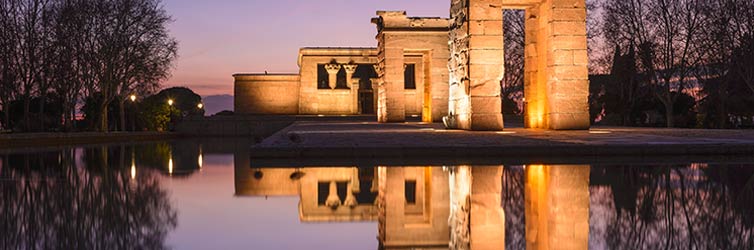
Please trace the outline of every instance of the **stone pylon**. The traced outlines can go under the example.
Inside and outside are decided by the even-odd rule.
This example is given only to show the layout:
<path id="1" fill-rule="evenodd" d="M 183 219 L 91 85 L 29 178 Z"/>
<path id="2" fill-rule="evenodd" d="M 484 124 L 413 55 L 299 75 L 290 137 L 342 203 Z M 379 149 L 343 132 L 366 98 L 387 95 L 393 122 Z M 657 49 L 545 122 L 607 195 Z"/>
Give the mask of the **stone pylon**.
<path id="1" fill-rule="evenodd" d="M 525 90 L 525 127 L 560 130 L 586 129 L 590 127 L 588 100 L 588 62 L 586 38 L 586 0 L 452 0 L 451 9 L 450 45 L 451 57 L 449 61 L 450 79 L 449 115 L 446 119 L 446 125 L 453 128 L 472 130 L 502 130 L 504 126 L 502 117 L 501 84 L 504 74 L 503 9 L 525 9 Z"/>

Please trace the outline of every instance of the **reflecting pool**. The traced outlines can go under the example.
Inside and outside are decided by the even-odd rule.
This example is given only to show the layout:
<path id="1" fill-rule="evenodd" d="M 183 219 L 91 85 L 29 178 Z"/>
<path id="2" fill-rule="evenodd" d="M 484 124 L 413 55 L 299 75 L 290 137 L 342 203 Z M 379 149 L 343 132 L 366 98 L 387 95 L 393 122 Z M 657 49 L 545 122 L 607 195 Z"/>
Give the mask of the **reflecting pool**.
<path id="1" fill-rule="evenodd" d="M 545 164 L 455 164 L 441 165 L 429 164 L 381 165 L 380 160 L 358 161 L 350 166 L 348 160 L 335 164 L 313 161 L 266 165 L 249 158 L 249 141 L 224 139 L 208 140 L 181 140 L 155 143 L 63 148 L 0 153 L 0 249 L 431 249 L 587 249 L 754 249 L 754 164 L 715 162 L 644 164 L 613 163 Z"/>

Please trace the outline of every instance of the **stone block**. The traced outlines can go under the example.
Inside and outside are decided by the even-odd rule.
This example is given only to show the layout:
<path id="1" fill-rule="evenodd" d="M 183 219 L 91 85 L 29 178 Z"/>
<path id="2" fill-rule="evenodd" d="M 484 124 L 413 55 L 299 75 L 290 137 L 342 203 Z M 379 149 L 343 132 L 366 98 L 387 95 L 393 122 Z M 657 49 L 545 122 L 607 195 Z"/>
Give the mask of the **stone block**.
<path id="1" fill-rule="evenodd" d="M 555 49 L 570 50 L 587 50 L 587 42 L 586 35 L 575 35 L 573 36 L 559 35 L 557 36 L 551 36 L 549 40 L 550 49 L 555 50 Z"/>
<path id="2" fill-rule="evenodd" d="M 587 67 L 583 65 L 554 65 L 548 67 L 547 73 L 551 80 L 587 80 L 589 72 Z"/>
<path id="3" fill-rule="evenodd" d="M 501 1 L 499 0 L 472 0 L 469 5 L 468 10 L 470 20 L 499 20 L 501 21 L 503 17 Z"/>
<path id="4" fill-rule="evenodd" d="M 580 21 L 553 21 L 550 23 L 551 27 L 551 34 L 555 36 L 586 36 L 586 23 L 585 19 Z"/>
<path id="5" fill-rule="evenodd" d="M 590 121 L 590 115 L 587 109 L 585 112 L 577 113 L 552 113 L 548 114 L 549 128 L 555 130 L 588 130 L 591 124 Z"/>
<path id="6" fill-rule="evenodd" d="M 585 8 L 558 8 L 551 12 L 550 21 L 578 21 L 582 22 L 586 20 L 587 12 Z"/>
<path id="7" fill-rule="evenodd" d="M 472 113 L 470 119 L 470 129 L 476 131 L 500 131 L 504 129 L 502 114 L 490 114 L 492 113 L 476 114 Z"/>
<path id="8" fill-rule="evenodd" d="M 584 0 L 551 0 L 551 5 L 550 5 L 553 9 L 564 8 L 586 8 L 586 1 Z"/>
<path id="9" fill-rule="evenodd" d="M 502 114 L 502 104 L 500 96 L 495 96 L 489 97 L 485 96 L 483 97 L 475 96 L 471 96 L 471 114 Z"/>
<path id="10" fill-rule="evenodd" d="M 469 62 L 472 64 L 478 64 L 499 65 L 501 69 L 504 61 L 504 49 L 473 49 L 469 51 Z"/>
<path id="11" fill-rule="evenodd" d="M 504 44 L 503 36 L 472 36 L 469 40 L 469 46 L 475 49 L 502 49 Z"/>

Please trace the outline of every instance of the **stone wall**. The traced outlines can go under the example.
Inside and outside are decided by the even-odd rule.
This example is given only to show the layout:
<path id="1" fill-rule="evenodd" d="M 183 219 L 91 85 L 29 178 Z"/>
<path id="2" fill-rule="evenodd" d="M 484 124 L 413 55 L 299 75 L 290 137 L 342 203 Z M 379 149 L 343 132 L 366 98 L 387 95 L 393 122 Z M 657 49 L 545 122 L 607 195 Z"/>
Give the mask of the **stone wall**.
<path id="1" fill-rule="evenodd" d="M 246 115 L 251 114 L 255 115 L 262 114 L 293 115 L 298 114 L 299 75 L 277 75 L 255 74 L 238 74 L 234 76 L 235 80 L 234 89 L 234 112 L 237 114 Z"/>
<path id="2" fill-rule="evenodd" d="M 318 64 L 331 64 L 339 66 L 358 64 L 376 64 L 376 48 L 301 48 L 299 55 L 298 64 L 300 68 L 300 76 L 301 81 L 300 90 L 297 94 L 299 103 L 299 113 L 307 115 L 337 115 L 358 114 L 358 89 L 318 89 L 317 82 Z"/>

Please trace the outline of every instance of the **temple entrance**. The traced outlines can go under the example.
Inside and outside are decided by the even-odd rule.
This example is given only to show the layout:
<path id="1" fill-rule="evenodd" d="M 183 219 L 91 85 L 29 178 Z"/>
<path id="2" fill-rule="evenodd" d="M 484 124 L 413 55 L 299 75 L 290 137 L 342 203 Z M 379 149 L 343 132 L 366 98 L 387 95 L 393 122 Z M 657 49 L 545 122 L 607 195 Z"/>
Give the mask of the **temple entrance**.
<path id="1" fill-rule="evenodd" d="M 421 117 L 423 122 L 441 122 L 442 118 L 448 111 L 448 83 L 447 64 L 449 56 L 448 41 L 449 20 L 444 18 L 426 18 L 408 17 L 404 11 L 377 11 L 378 16 L 371 21 L 376 24 L 378 31 L 378 63 L 377 67 L 378 78 L 377 83 L 378 121 L 383 123 L 388 122 L 404 122 L 407 116 Z"/>
<path id="2" fill-rule="evenodd" d="M 359 106 L 360 114 L 375 114 L 375 104 L 374 93 L 372 89 L 360 89 L 359 92 Z"/>
<path id="3" fill-rule="evenodd" d="M 376 100 L 375 96 L 374 85 L 377 75 L 373 64 L 359 64 L 356 69 L 354 74 L 354 78 L 358 80 L 358 90 L 356 93 L 356 105 L 358 110 L 357 113 L 364 115 L 375 114 L 376 108 Z"/>

